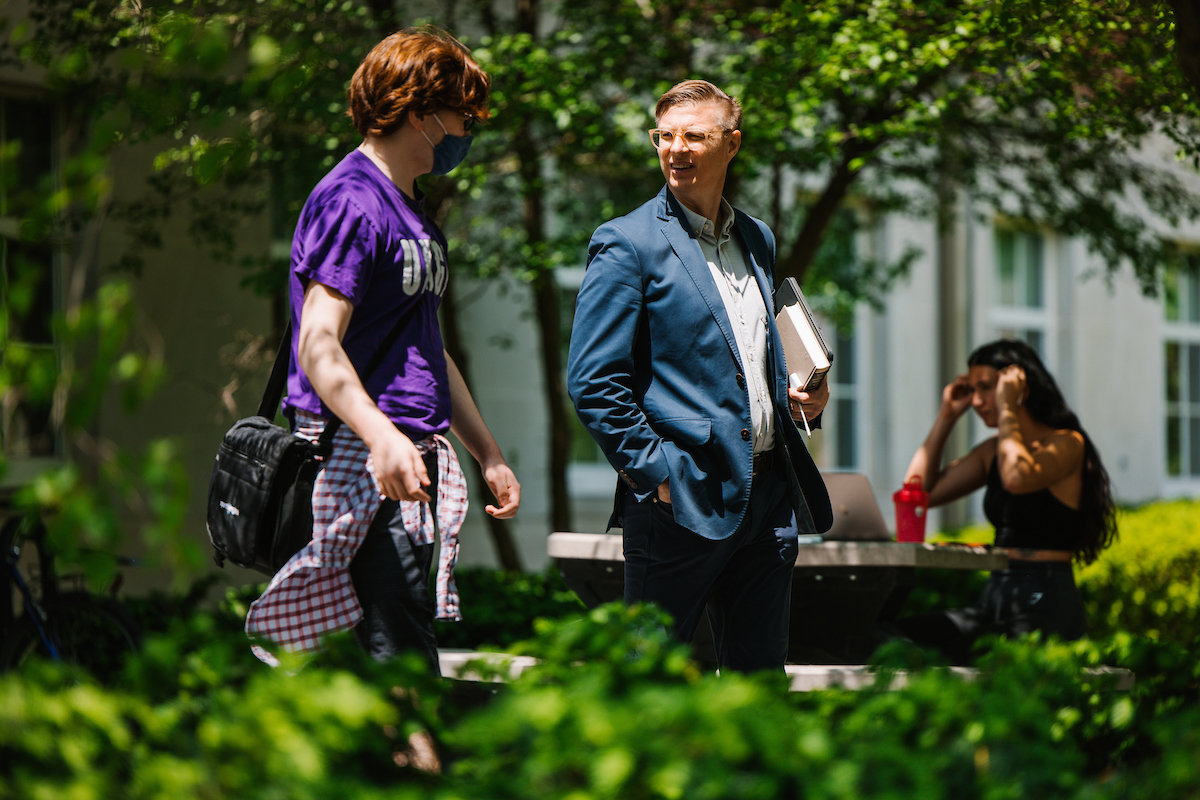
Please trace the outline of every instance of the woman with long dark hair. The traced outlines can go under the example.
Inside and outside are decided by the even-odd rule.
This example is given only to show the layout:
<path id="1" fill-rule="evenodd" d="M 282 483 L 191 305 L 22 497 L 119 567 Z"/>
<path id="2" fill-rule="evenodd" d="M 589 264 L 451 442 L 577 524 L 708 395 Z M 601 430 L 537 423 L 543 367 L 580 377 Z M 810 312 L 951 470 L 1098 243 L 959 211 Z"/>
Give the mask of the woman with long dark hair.
<path id="1" fill-rule="evenodd" d="M 956 661 L 966 660 L 972 642 L 987 633 L 1017 635 L 1035 630 L 1073 640 L 1086 634 L 1084 610 L 1074 582 L 1072 561 L 1092 562 L 1116 537 L 1115 511 L 1108 476 L 1097 451 L 1034 349 L 1020 340 L 999 340 L 979 347 L 968 359 L 969 371 L 944 388 L 940 412 L 923 445 L 915 452 L 904 480 L 920 477 L 933 507 L 949 502 L 985 486 L 984 512 L 996 529 L 995 545 L 1006 549 L 1011 566 L 992 573 L 977 606 L 902 619 L 896 624 L 905 635 L 922 644 L 939 647 Z M 985 424 L 998 433 L 941 469 L 943 449 L 953 427 L 970 406 Z"/>

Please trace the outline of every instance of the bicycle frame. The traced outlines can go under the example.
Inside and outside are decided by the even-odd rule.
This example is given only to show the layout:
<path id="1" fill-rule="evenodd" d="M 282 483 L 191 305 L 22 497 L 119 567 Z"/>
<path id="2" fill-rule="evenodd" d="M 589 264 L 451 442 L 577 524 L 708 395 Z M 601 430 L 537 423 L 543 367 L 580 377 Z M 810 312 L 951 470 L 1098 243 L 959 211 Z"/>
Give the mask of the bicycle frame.
<path id="1" fill-rule="evenodd" d="M 21 594 L 25 613 L 29 616 L 52 659 L 56 661 L 61 660 L 60 648 L 46 625 L 47 616 L 43 608 L 33 595 L 17 566 L 16 559 L 19 549 L 14 545 L 6 555 L 5 560 L 10 577 Z"/>

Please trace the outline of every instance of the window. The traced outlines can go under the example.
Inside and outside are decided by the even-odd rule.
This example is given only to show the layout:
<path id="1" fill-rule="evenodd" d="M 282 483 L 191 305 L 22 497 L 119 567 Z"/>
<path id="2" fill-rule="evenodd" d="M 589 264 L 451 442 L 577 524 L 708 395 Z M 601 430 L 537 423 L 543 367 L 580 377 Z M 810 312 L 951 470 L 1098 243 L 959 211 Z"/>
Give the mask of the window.
<path id="1" fill-rule="evenodd" d="M 51 422 L 53 382 L 58 373 L 52 330 L 52 316 L 58 307 L 54 247 L 47 243 L 20 241 L 19 220 L 23 199 L 22 194 L 37 186 L 53 169 L 53 107 L 46 103 L 29 99 L 0 98 L 0 160 L 2 164 L 0 186 L 0 294 L 3 298 L 6 350 L 10 374 L 16 377 L 0 403 L 0 444 L 7 459 L 24 460 L 57 456 L 62 447 Z"/>
<path id="2" fill-rule="evenodd" d="M 1175 477 L 1200 477 L 1200 253 L 1184 256 L 1164 272 L 1164 314 L 1166 322 L 1165 361 L 1165 398 L 1166 402 L 1165 447 L 1167 475 Z"/>
<path id="3" fill-rule="evenodd" d="M 995 274 L 992 316 L 996 337 L 1022 339 L 1045 357 L 1048 320 L 1046 289 L 1045 242 L 1039 233 L 998 228 L 995 232 Z"/>

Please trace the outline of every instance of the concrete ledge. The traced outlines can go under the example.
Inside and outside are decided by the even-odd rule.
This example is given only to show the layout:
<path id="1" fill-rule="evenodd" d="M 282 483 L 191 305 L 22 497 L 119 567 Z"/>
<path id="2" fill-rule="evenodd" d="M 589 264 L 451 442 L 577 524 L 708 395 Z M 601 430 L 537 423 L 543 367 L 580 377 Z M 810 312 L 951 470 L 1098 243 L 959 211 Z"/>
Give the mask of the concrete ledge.
<path id="1" fill-rule="evenodd" d="M 618 534 L 607 534 L 555 532 L 548 537 L 547 549 L 549 557 L 624 562 L 622 536 Z"/>
<path id="2" fill-rule="evenodd" d="M 784 667 L 789 679 L 790 691 L 818 691 L 836 688 L 851 690 L 859 690 L 873 686 L 876 681 L 876 674 L 864 665 L 810 665 L 788 664 Z M 473 661 L 482 661 L 493 667 L 499 668 L 501 675 L 487 677 L 489 682 L 501 682 L 514 679 L 538 662 L 535 658 L 501 653 L 443 649 L 438 652 L 443 677 L 467 681 L 481 681 L 486 679 L 468 665 Z M 1134 687 L 1135 674 L 1128 670 L 1110 667 L 1086 669 L 1088 675 L 1115 677 L 1115 690 L 1128 691 Z M 976 679 L 980 673 L 976 668 L 950 667 L 950 672 L 967 681 Z M 908 673 L 899 670 L 893 677 L 888 689 L 900 689 L 908 686 Z"/>
<path id="3" fill-rule="evenodd" d="M 851 665 L 841 666 L 809 665 L 785 665 L 785 671 L 789 677 L 791 691 L 815 691 L 837 688 L 857 690 L 874 686 L 877 675 L 864 666 Z M 1115 678 L 1114 691 L 1130 691 L 1135 685 L 1135 674 L 1128 670 L 1111 667 L 1085 669 L 1085 674 Z M 949 667 L 950 672 L 968 682 L 977 679 L 980 673 L 978 669 L 967 667 Z M 909 674 L 904 671 L 896 671 L 888 689 L 900 689 L 908 686 Z"/>
<path id="4" fill-rule="evenodd" d="M 787 664 L 784 669 L 789 678 L 791 691 L 817 691 L 835 688 L 858 690 L 871 687 L 876 683 L 876 674 L 866 666 L 858 665 L 831 666 L 827 665 L 799 665 Z M 903 671 L 896 671 L 888 689 L 903 689 L 908 683 L 908 674 Z M 972 668 L 960 667 L 951 667 L 950 671 L 965 680 L 972 680 L 978 675 L 978 671 Z"/>
<path id="5" fill-rule="evenodd" d="M 469 665 L 472 661 L 484 661 L 488 666 L 500 669 L 501 675 L 489 676 L 486 680 L 492 682 L 501 682 L 514 679 L 538 662 L 530 656 L 517 656 L 505 653 L 472 651 L 453 649 L 439 649 L 439 662 L 442 675 L 447 678 L 470 681 L 478 681 L 485 680 L 478 672 Z"/>

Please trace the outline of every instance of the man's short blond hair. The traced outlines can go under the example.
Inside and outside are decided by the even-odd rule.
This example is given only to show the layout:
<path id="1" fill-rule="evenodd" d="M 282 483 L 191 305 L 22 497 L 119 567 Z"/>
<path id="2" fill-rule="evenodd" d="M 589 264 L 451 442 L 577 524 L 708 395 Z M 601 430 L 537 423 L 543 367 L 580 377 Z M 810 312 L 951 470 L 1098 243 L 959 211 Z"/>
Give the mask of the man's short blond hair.
<path id="1" fill-rule="evenodd" d="M 674 86 L 659 99 L 655 109 L 656 125 L 666 111 L 674 106 L 714 103 L 722 109 L 721 121 L 722 127 L 725 131 L 741 130 L 742 110 L 738 101 L 707 81 L 699 80 L 687 80 Z"/>

